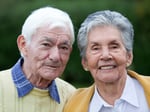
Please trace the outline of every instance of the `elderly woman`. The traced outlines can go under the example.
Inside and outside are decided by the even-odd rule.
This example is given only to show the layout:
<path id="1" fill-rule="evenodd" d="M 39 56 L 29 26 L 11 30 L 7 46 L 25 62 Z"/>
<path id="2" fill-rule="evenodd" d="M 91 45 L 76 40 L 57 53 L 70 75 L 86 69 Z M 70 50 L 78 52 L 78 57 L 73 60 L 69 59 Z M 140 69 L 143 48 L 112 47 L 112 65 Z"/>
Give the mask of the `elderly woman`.
<path id="1" fill-rule="evenodd" d="M 69 100 L 65 107 L 64 112 L 150 112 L 149 107 L 150 109 L 150 89 L 148 88 L 150 85 L 150 77 L 142 76 L 135 72 L 127 69 L 131 64 L 133 59 L 133 41 L 134 33 L 132 25 L 126 17 L 117 12 L 113 11 L 105 10 L 107 11 L 99 11 L 89 15 L 82 24 L 78 34 L 78 45 L 82 59 L 82 65 L 85 70 L 90 72 L 93 78 L 95 83 L 90 87 L 77 90 L 73 96 Z"/>

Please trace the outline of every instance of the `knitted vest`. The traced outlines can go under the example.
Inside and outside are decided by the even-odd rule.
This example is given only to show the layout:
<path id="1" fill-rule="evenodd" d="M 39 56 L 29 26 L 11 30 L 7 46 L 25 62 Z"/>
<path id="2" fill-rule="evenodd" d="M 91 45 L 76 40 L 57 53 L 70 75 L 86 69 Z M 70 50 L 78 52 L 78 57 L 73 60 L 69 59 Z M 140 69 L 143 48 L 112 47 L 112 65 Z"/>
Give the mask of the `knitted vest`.
<path id="1" fill-rule="evenodd" d="M 60 104 L 58 103 L 49 96 L 48 90 L 43 90 L 35 88 L 28 94 L 26 96 L 19 98 L 17 94 L 16 88 L 13 82 L 11 74 L 11 69 L 0 72 L 0 112 L 62 112 L 64 104 L 65 104 L 68 98 L 75 90 L 75 88 L 66 82 L 58 78 L 56 79 L 56 83 L 60 97 Z"/>

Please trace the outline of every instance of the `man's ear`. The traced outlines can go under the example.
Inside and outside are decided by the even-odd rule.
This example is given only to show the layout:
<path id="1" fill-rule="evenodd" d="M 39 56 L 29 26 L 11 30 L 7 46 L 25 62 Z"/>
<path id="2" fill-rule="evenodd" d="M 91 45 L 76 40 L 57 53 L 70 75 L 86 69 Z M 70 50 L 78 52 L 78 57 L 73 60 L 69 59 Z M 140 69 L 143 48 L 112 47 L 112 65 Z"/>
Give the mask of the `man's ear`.
<path id="1" fill-rule="evenodd" d="M 17 39 L 17 45 L 19 50 L 22 55 L 26 55 L 27 49 L 26 48 L 26 44 L 27 44 L 25 39 L 23 35 L 19 35 Z"/>
<path id="2" fill-rule="evenodd" d="M 88 66 L 88 64 L 86 58 L 82 58 L 82 65 L 85 71 L 89 71 Z"/>

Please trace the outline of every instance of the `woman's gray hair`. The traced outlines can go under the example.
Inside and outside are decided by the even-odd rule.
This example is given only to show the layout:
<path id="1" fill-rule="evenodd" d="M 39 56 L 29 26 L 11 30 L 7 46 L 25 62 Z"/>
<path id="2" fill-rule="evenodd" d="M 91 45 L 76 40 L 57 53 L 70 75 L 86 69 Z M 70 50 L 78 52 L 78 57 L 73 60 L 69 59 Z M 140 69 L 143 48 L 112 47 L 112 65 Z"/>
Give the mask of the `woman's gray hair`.
<path id="1" fill-rule="evenodd" d="M 61 27 L 68 28 L 70 30 L 71 36 L 71 44 L 73 44 L 75 40 L 74 35 L 74 31 L 73 24 L 71 20 L 71 19 L 67 13 L 63 11 L 56 8 L 51 7 L 47 6 L 47 7 L 40 8 L 34 11 L 29 15 L 25 21 L 25 22 L 22 27 L 22 35 L 24 36 L 28 43 L 30 43 L 31 38 L 34 33 L 35 33 L 37 29 L 45 25 L 53 25 L 55 27 Z"/>
<path id="2" fill-rule="evenodd" d="M 120 31 L 122 40 L 123 40 L 123 43 L 127 51 L 128 52 L 132 51 L 133 47 L 133 43 L 134 31 L 133 27 L 129 20 L 121 14 L 117 12 L 108 10 L 103 10 L 105 11 L 98 11 L 89 15 L 84 21 L 81 25 L 81 26 L 78 33 L 77 37 L 78 49 L 79 47 L 81 57 L 85 57 L 86 50 L 88 38 L 88 34 L 94 27 L 101 26 L 113 26 L 115 27 Z"/>

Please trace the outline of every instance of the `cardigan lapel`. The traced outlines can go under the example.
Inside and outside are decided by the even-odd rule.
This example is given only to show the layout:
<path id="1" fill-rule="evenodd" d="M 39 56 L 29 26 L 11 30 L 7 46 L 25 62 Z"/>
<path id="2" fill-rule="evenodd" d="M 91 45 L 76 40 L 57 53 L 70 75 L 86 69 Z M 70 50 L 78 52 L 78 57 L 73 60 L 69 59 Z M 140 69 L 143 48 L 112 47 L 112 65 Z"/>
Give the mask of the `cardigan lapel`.
<path id="1" fill-rule="evenodd" d="M 128 74 L 132 77 L 138 80 L 142 86 L 144 90 L 145 94 L 149 107 L 150 107 L 150 91 L 149 87 L 150 85 L 150 77 L 148 76 L 146 76 L 140 75 L 133 71 L 129 70 L 128 69 Z"/>
<path id="2" fill-rule="evenodd" d="M 88 88 L 86 88 L 83 94 L 86 96 L 83 96 L 82 101 L 83 104 L 80 105 L 84 105 L 84 110 L 81 112 L 88 112 L 90 102 L 92 97 L 94 93 L 94 89 L 95 85 L 94 84 Z"/>

